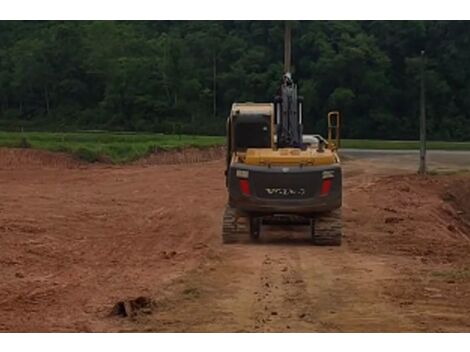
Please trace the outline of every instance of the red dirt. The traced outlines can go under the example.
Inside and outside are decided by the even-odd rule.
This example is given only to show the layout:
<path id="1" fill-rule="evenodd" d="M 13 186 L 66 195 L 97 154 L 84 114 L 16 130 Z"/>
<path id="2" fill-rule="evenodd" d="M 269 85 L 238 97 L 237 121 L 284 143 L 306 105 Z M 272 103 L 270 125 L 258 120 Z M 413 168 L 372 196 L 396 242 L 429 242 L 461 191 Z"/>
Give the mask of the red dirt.
<path id="1" fill-rule="evenodd" d="M 459 218 L 464 220 L 470 228 L 470 188 L 468 182 L 468 177 L 464 176 L 457 176 L 452 179 L 452 182 L 446 184 L 446 190 L 442 197 L 445 200 L 453 203 L 454 207 L 458 208 L 458 212 Z"/>
<path id="2" fill-rule="evenodd" d="M 78 160 L 67 154 L 63 153 L 53 153 L 46 151 L 30 149 L 0 148 L 0 170 L 22 169 L 24 168 L 28 169 L 49 168 L 72 168 L 85 167 L 87 164 Z"/>
<path id="3" fill-rule="evenodd" d="M 134 164 L 143 166 L 159 164 L 167 164 L 165 165 L 175 164 L 192 163 L 210 161 L 220 159 L 225 156 L 225 147 L 220 146 L 218 147 L 211 147 L 202 149 L 194 148 L 186 148 L 182 150 L 170 151 L 158 151 L 145 158 L 136 161 Z"/>
<path id="4" fill-rule="evenodd" d="M 345 244 L 339 248 L 314 247 L 309 244 L 307 228 L 264 228 L 260 244 L 222 245 L 220 238 L 221 216 L 226 200 L 222 160 L 200 163 L 173 165 L 131 165 L 120 167 L 105 167 L 101 165 L 73 164 L 65 155 L 51 161 L 30 156 L 31 151 L 15 151 L 15 156 L 0 150 L 0 325 L 1 331 L 470 331 L 470 252 L 469 228 L 463 220 L 468 211 L 468 200 L 460 201 L 459 190 L 469 189 L 469 175 L 434 176 L 422 179 L 412 174 L 392 169 L 395 165 L 383 165 L 366 161 L 350 160 L 345 163 L 345 187 L 344 206 Z M 146 313 L 125 317 L 111 313 L 119 302 L 139 301 L 152 302 Z"/>

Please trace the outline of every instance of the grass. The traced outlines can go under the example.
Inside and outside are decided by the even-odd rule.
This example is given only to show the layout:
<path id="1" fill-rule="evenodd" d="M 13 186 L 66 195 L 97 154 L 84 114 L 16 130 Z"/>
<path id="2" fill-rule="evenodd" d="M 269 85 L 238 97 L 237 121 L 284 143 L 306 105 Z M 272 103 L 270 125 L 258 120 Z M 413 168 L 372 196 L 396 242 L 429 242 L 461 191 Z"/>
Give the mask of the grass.
<path id="1" fill-rule="evenodd" d="M 419 150 L 419 141 L 397 141 L 375 140 L 360 140 L 342 139 L 341 142 L 341 148 L 364 149 L 376 149 L 399 150 Z M 457 142 L 435 141 L 427 141 L 427 149 L 432 150 L 448 150 L 455 151 L 464 150 L 470 150 L 470 142 Z"/>
<path id="2" fill-rule="evenodd" d="M 224 137 L 176 135 L 129 133 L 89 132 L 67 133 L 32 132 L 19 133 L 13 132 L 0 132 L 0 147 L 7 147 L 30 148 L 69 153 L 81 159 L 92 162 L 105 160 L 114 163 L 125 163 L 148 155 L 158 150 L 176 150 L 187 147 L 204 148 L 225 144 Z"/>
<path id="3" fill-rule="evenodd" d="M 224 144 L 226 138 L 219 136 L 168 135 L 160 134 L 138 133 L 115 133 L 100 131 L 90 131 L 86 132 L 66 133 L 36 132 L 0 132 L 0 147 L 30 148 L 69 153 L 81 159 L 92 162 L 99 161 L 108 161 L 114 163 L 125 163 L 148 155 L 158 150 L 175 150 L 187 147 L 205 148 Z M 372 140 L 360 140 L 342 139 L 342 148 L 381 149 L 397 149 L 406 150 L 419 149 L 418 141 L 394 141 Z M 432 141 L 427 144 L 428 149 L 455 150 L 470 150 L 470 142 L 450 142 Z"/>

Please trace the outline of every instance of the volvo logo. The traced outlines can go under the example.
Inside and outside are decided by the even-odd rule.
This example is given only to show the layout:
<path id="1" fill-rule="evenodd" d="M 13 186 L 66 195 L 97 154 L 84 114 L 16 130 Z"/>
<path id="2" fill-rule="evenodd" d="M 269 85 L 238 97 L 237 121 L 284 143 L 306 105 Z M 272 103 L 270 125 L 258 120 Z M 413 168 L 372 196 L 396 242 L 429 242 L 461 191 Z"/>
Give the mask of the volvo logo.
<path id="1" fill-rule="evenodd" d="M 305 188 L 300 188 L 296 189 L 290 188 L 265 188 L 266 193 L 270 195 L 287 196 L 302 196 L 306 194 L 306 192 Z"/>

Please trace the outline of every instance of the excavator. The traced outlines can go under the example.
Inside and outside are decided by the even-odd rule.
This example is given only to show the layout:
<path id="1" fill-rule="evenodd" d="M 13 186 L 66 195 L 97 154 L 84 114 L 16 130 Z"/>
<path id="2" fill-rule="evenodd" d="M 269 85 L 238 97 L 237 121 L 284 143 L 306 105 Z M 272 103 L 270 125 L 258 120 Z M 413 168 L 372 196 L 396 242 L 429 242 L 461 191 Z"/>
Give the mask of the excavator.
<path id="1" fill-rule="evenodd" d="M 307 224 L 310 228 L 311 241 L 314 245 L 333 246 L 341 246 L 342 234 L 341 212 L 342 198 L 342 172 L 338 150 L 340 143 L 340 115 L 337 110 L 327 113 L 328 139 L 317 134 L 311 135 L 303 135 L 303 97 L 299 96 L 297 86 L 293 79 L 290 66 L 291 56 L 291 26 L 286 22 L 284 45 L 284 72 L 281 84 L 273 101 L 269 103 L 233 103 L 226 125 L 227 143 L 226 166 L 225 174 L 228 193 L 228 200 L 223 217 L 222 236 L 223 243 L 232 243 L 250 240 L 258 240 L 264 225 L 295 223 Z"/>

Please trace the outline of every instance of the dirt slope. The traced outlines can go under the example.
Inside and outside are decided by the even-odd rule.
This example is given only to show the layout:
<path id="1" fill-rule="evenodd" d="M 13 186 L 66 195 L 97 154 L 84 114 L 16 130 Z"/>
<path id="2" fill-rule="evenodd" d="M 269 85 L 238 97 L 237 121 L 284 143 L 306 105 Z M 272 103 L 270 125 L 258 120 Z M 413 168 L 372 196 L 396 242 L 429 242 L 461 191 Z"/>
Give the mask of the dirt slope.
<path id="1" fill-rule="evenodd" d="M 71 168 L 61 163 L 49 168 L 27 167 L 7 167 L 0 152 L 0 317 L 0 331 L 470 331 L 470 250 L 469 229 L 463 219 L 469 212 L 455 196 L 449 196 L 458 181 L 468 188 L 470 178 L 464 175 L 437 176 L 421 179 L 405 169 L 397 169 L 395 163 L 382 163 L 365 160 L 348 160 L 345 164 L 345 195 L 344 199 L 345 243 L 341 248 L 314 247 L 309 244 L 307 228 L 264 228 L 260 243 L 223 246 L 220 240 L 221 215 L 226 198 L 223 175 L 223 161 L 176 165 L 135 165 L 120 167 L 83 166 Z M 141 296 L 152 299 L 151 311 L 131 317 L 109 315 L 117 302 Z"/>

